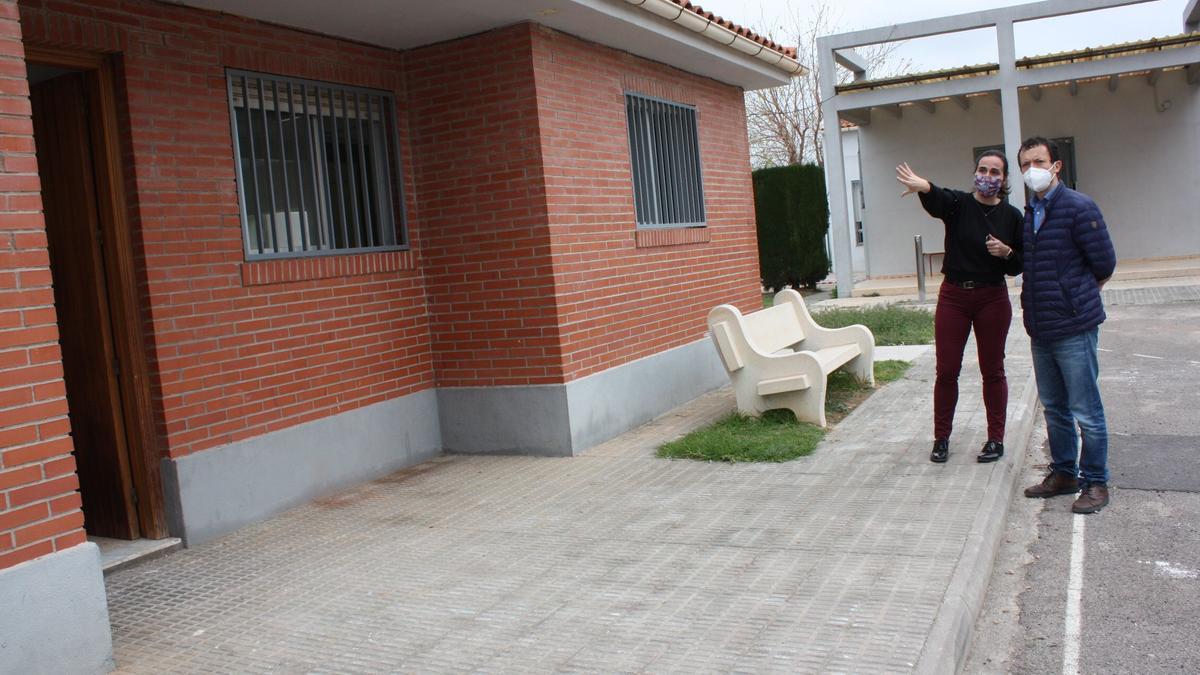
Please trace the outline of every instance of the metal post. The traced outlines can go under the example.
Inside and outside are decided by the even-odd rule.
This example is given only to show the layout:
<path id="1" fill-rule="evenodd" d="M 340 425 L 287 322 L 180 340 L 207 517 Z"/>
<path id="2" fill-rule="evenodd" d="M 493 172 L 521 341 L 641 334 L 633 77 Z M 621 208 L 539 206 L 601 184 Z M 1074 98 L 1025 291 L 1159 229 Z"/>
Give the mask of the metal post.
<path id="1" fill-rule="evenodd" d="M 922 236 L 918 234 L 914 236 L 916 260 L 917 280 L 919 301 L 924 303 L 926 298 L 925 275 L 923 256 Z"/>

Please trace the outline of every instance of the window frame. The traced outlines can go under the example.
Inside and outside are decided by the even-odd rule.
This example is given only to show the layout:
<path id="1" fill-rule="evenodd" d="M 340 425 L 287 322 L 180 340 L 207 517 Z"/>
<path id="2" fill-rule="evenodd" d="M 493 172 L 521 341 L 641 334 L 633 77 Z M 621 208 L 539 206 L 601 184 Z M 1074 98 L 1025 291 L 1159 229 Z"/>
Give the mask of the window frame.
<path id="1" fill-rule="evenodd" d="M 247 262 L 341 256 L 410 250 L 403 173 L 403 161 L 395 94 L 390 91 L 242 69 L 225 68 L 226 90 L 244 257 Z M 333 193 L 336 178 L 319 178 L 329 171 L 324 147 L 330 141 L 325 135 L 327 121 L 321 110 L 322 93 L 328 93 L 330 102 L 330 120 L 338 119 L 333 113 L 333 99 L 340 94 L 344 111 L 349 114 L 348 97 L 353 96 L 355 104 L 354 115 L 360 115 L 359 100 L 365 96 L 369 117 L 372 98 L 379 101 L 383 156 L 370 163 L 364 155 L 358 160 L 366 176 L 368 162 L 375 171 L 381 166 L 386 170 L 386 176 L 374 176 L 375 202 L 382 204 L 391 201 L 391 221 L 396 244 L 331 248 L 294 249 L 303 242 L 292 242 L 291 250 L 258 250 L 253 246 L 246 191 L 248 177 L 244 175 L 239 133 L 254 133 L 253 125 L 242 130 L 237 110 L 250 111 L 250 98 L 245 89 L 255 80 L 266 93 L 265 84 L 274 82 L 270 90 L 279 97 L 278 85 L 286 85 L 293 102 L 298 94 L 304 100 L 306 118 L 315 118 L 320 128 L 320 139 L 311 135 L 313 119 L 307 119 L 309 151 L 313 159 L 313 203 L 319 213 L 317 232 L 322 237 L 336 238 L 337 221 L 328 210 L 339 197 Z M 281 127 L 279 137 L 282 145 L 287 146 L 280 161 L 286 169 L 289 148 L 298 163 L 302 146 L 297 135 L 293 132 L 294 143 L 289 143 Z M 241 79 L 242 106 L 235 105 L 234 82 Z M 315 115 L 307 110 L 310 91 L 315 90 L 317 108 Z M 290 185 L 290 176 L 284 175 L 286 208 L 291 206 L 291 197 L 286 192 Z M 302 214 L 308 213 L 303 193 L 298 196 Z M 303 188 L 309 178 L 301 172 L 296 183 Z M 263 223 L 256 227 L 278 229 L 272 218 L 271 224 Z M 306 217 L 301 215 L 300 229 L 307 227 Z M 349 244 L 350 233 L 347 221 L 345 236 Z M 285 222 L 282 227 L 290 232 L 291 226 Z M 333 134 L 335 144 L 340 134 Z M 255 194 L 256 202 L 264 196 Z M 360 139 L 360 148 L 367 147 Z M 256 179 L 255 190 L 261 186 Z M 293 90 L 299 84 L 299 94 Z"/>
<path id="2" fill-rule="evenodd" d="M 697 106 L 626 90 L 622 98 L 626 121 L 626 140 L 628 145 L 635 220 L 637 230 L 658 230 L 704 228 L 708 226 L 699 127 L 699 111 Z M 659 182 L 654 171 L 658 165 L 667 162 L 686 162 L 689 158 L 676 153 L 664 153 L 659 146 L 658 134 L 679 132 L 679 127 L 665 127 L 657 120 L 639 126 L 630 114 L 632 99 L 690 112 L 690 122 L 681 130 L 690 137 L 691 155 L 695 162 L 693 179 L 677 174 L 668 178 L 672 189 L 694 193 L 684 197 L 696 200 L 692 204 L 684 206 L 699 212 L 700 220 L 668 222 L 667 207 L 661 204 Z M 640 195 L 639 174 L 645 183 L 647 179 L 653 194 Z M 651 208 L 660 222 L 642 221 L 646 208 Z M 635 131 L 645 133 L 645 139 L 642 143 L 634 140 Z M 647 158 L 643 153 L 652 154 L 653 158 Z M 649 116 L 644 109 L 640 114 Z"/>

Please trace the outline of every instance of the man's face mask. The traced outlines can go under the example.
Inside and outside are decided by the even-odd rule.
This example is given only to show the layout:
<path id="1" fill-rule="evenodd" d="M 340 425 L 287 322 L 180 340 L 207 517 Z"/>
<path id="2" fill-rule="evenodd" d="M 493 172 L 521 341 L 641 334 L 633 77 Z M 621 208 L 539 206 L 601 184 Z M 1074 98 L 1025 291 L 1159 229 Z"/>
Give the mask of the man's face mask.
<path id="1" fill-rule="evenodd" d="M 1028 188 L 1035 192 L 1042 192 L 1048 188 L 1052 182 L 1054 174 L 1050 171 L 1046 169 L 1037 167 L 1030 167 L 1023 175 L 1024 182 Z"/>

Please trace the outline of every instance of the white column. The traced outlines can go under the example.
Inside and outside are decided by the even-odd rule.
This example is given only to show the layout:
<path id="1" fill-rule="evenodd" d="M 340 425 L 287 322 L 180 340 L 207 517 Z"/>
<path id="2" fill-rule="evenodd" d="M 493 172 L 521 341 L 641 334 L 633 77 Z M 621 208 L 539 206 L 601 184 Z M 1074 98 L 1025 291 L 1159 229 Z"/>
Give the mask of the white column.
<path id="1" fill-rule="evenodd" d="M 827 180 L 826 190 L 830 213 L 830 233 L 833 246 L 833 262 L 837 283 L 838 298 L 851 298 L 853 291 L 853 274 L 852 249 L 846 191 L 841 128 L 835 98 L 836 68 L 833 51 L 818 40 L 818 60 L 824 129 L 824 156 Z"/>
<path id="2" fill-rule="evenodd" d="M 1009 162 L 1011 191 L 1009 197 L 1010 203 L 1022 210 L 1025 204 L 1025 189 L 1019 168 L 1018 153 L 1022 139 L 1018 90 L 1016 82 L 1015 45 L 1013 22 L 1009 20 L 1001 20 L 996 25 L 998 49 L 999 78 L 1005 151 Z"/>

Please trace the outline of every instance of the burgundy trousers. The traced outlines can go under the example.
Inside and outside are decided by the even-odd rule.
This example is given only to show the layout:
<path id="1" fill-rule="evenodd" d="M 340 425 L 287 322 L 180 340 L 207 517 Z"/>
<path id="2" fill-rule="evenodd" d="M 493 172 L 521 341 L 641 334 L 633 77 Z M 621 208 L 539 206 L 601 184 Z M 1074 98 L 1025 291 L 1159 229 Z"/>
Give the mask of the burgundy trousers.
<path id="1" fill-rule="evenodd" d="M 953 419 L 958 397 L 958 381 L 961 370 L 964 350 L 970 333 L 974 329 L 983 386 L 983 397 L 987 416 L 988 440 L 1004 441 L 1008 390 L 1004 367 L 1005 344 L 1012 317 L 1012 309 L 1006 287 L 980 287 L 966 289 L 944 282 L 940 288 L 935 314 L 936 376 L 934 391 L 934 439 L 949 439 L 953 428 Z"/>

